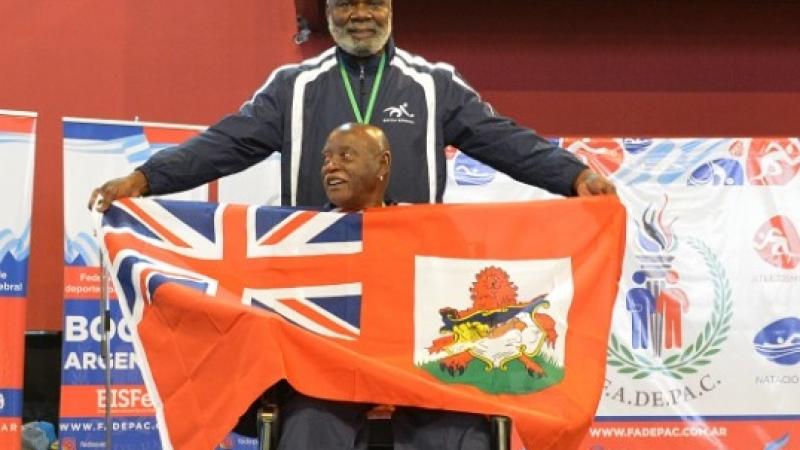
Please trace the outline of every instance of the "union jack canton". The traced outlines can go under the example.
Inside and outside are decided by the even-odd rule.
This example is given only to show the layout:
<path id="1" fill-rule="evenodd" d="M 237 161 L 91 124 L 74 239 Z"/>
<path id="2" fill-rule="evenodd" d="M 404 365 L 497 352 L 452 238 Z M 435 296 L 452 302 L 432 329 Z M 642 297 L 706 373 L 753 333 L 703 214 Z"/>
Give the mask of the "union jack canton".
<path id="1" fill-rule="evenodd" d="M 134 324 L 140 323 L 146 305 L 152 302 L 155 289 L 170 281 L 201 292 L 214 301 L 233 301 L 274 312 L 294 324 L 321 335 L 337 339 L 356 340 L 360 333 L 362 284 L 357 269 L 362 249 L 362 215 L 357 213 L 324 212 L 283 208 L 183 202 L 166 200 L 126 199 L 115 203 L 102 218 L 102 236 L 114 235 L 125 243 L 110 250 L 111 271 L 122 287 L 120 298 Z"/>

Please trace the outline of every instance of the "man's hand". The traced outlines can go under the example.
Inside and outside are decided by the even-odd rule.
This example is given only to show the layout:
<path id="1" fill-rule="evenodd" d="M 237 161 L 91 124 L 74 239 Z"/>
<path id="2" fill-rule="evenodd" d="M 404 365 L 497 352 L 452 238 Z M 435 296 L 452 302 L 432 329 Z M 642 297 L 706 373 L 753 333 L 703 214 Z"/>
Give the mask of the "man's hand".
<path id="1" fill-rule="evenodd" d="M 587 168 L 580 173 L 576 179 L 573 186 L 577 196 L 611 195 L 616 195 L 616 189 L 613 183 L 603 176 Z"/>
<path id="2" fill-rule="evenodd" d="M 144 196 L 148 194 L 149 190 L 148 181 L 142 172 L 135 170 L 127 176 L 110 180 L 92 191 L 88 206 L 90 210 L 95 207 L 98 212 L 104 212 L 108 209 L 113 201 L 120 198 Z M 94 205 L 99 196 L 101 199 L 98 205 Z"/>

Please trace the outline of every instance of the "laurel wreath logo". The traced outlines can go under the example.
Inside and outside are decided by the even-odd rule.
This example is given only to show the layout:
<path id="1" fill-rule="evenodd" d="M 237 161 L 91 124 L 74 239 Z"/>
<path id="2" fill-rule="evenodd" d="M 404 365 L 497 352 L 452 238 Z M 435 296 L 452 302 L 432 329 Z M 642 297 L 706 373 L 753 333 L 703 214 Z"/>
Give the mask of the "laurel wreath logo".
<path id="1" fill-rule="evenodd" d="M 694 342 L 678 354 L 672 355 L 663 360 L 652 358 L 648 355 L 633 354 L 632 350 L 612 333 L 611 344 L 608 348 L 608 365 L 616 368 L 619 373 L 631 375 L 633 379 L 643 379 L 655 373 L 661 373 L 680 380 L 685 375 L 697 373 L 699 367 L 705 366 L 711 362 L 709 358 L 721 351 L 721 346 L 726 340 L 733 314 L 730 283 L 723 267 L 718 258 L 705 243 L 695 238 L 689 238 L 686 243 L 701 254 L 710 272 L 714 287 L 714 307 L 712 316 Z"/>

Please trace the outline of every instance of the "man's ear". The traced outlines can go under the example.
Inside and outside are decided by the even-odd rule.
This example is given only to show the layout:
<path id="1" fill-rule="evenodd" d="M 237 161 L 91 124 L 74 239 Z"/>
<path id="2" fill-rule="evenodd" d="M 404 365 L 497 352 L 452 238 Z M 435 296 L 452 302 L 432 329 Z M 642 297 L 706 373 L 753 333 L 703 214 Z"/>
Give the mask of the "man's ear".
<path id="1" fill-rule="evenodd" d="M 379 175 L 388 176 L 390 172 L 391 166 L 391 155 L 389 151 L 385 151 L 381 154 L 380 161 Z"/>

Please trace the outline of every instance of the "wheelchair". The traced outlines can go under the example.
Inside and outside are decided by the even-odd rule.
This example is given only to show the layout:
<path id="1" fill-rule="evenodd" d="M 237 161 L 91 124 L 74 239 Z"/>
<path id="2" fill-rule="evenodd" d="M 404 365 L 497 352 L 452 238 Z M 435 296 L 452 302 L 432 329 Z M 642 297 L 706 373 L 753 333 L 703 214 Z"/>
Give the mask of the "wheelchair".
<path id="1" fill-rule="evenodd" d="M 280 416 L 279 409 L 275 404 L 265 403 L 258 410 L 256 414 L 257 431 L 259 450 L 276 450 L 279 436 Z M 374 410 L 368 414 L 370 432 L 370 441 L 369 446 L 370 450 L 389 449 L 393 448 L 390 422 L 391 414 L 384 411 Z M 493 415 L 488 417 L 490 424 L 490 450 L 511 450 L 511 421 L 508 417 Z"/>

